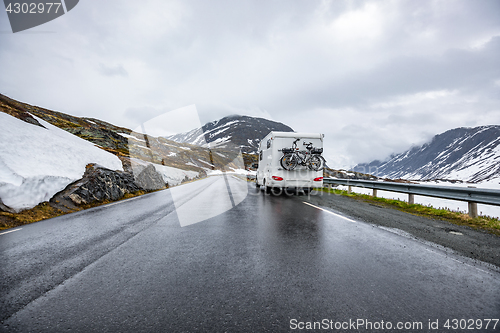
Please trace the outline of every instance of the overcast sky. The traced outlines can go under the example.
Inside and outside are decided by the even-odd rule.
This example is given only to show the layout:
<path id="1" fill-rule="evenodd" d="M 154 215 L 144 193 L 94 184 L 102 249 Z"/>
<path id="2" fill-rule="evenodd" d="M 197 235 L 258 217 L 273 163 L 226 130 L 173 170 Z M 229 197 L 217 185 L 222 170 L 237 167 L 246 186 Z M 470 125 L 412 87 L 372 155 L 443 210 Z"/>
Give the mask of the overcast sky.
<path id="1" fill-rule="evenodd" d="M 162 113 L 194 104 L 203 123 L 231 114 L 258 116 L 282 122 L 298 131 L 325 133 L 326 158 L 332 167 L 351 167 L 357 163 L 380 159 L 428 141 L 434 135 L 456 127 L 500 124 L 500 0 L 439 1 L 329 1 L 299 0 L 233 1 L 189 0 L 170 1 L 82 0 L 73 10 L 55 20 L 24 32 L 12 34 L 6 13 L 0 12 L 0 93 L 21 101 L 78 116 L 93 117 L 131 128 Z"/>

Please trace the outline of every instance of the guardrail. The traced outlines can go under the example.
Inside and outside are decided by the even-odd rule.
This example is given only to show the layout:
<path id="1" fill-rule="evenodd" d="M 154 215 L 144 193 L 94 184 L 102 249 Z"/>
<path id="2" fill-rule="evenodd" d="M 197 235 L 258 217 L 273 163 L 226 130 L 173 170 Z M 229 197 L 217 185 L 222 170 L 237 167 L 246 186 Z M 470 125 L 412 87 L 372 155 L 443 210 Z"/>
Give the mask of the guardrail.
<path id="1" fill-rule="evenodd" d="M 392 182 L 378 181 L 360 180 L 344 179 L 324 178 L 323 183 L 329 188 L 333 185 L 342 185 L 349 186 L 349 193 L 352 186 L 373 189 L 373 196 L 377 197 L 377 190 L 391 191 L 408 194 L 408 203 L 414 204 L 414 195 L 420 195 L 468 202 L 468 212 L 471 217 L 477 217 L 477 203 L 493 205 L 500 205 L 500 190 L 486 189 L 480 189 L 472 187 L 450 187 Z"/>

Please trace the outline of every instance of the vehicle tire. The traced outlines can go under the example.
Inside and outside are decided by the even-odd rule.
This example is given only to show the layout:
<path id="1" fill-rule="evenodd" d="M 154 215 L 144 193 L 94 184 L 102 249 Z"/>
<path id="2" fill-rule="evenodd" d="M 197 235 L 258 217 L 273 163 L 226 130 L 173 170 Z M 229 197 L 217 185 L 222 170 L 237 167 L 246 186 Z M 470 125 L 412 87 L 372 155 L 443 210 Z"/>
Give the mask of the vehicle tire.
<path id="1" fill-rule="evenodd" d="M 324 160 L 322 156 L 318 155 L 312 155 L 309 161 L 309 165 L 308 165 L 310 169 L 315 171 L 319 171 L 323 170 L 324 166 Z"/>
<path id="2" fill-rule="evenodd" d="M 265 194 L 269 194 L 271 189 L 271 188 L 266 185 L 266 181 L 264 178 L 263 182 L 264 192 Z"/>
<path id="3" fill-rule="evenodd" d="M 321 162 L 321 165 L 319 170 L 317 171 L 319 171 L 323 170 L 326 165 L 326 161 L 324 157 L 321 155 L 316 155 L 320 158 Z"/>
<path id="4" fill-rule="evenodd" d="M 284 154 L 280 160 L 280 163 L 282 167 L 286 170 L 290 171 L 294 169 L 297 165 L 298 162 L 296 157 L 294 154 L 288 153 L 289 154 Z"/>
<path id="5" fill-rule="evenodd" d="M 258 180 L 256 176 L 255 182 L 255 186 L 256 188 L 260 188 L 260 185 L 258 184 Z"/>
<path id="6" fill-rule="evenodd" d="M 271 192 L 274 196 L 278 196 L 282 194 L 283 192 L 283 188 L 279 187 L 273 187 L 272 189 L 271 187 Z"/>

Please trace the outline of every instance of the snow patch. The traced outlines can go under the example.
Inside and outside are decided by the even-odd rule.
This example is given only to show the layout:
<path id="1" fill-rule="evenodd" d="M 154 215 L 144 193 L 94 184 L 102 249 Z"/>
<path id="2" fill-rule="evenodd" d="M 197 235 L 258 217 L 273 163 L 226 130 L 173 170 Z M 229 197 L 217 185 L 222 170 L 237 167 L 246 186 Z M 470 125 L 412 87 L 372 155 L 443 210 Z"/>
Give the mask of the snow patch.
<path id="1" fill-rule="evenodd" d="M 447 199 L 428 197 L 429 196 L 414 195 L 415 204 L 430 205 L 435 208 L 442 208 L 457 211 L 464 213 L 468 213 L 468 203 L 464 201 L 451 200 Z M 453 187 L 464 187 L 473 186 L 478 188 L 491 189 L 500 189 L 499 178 L 494 181 L 483 182 L 478 184 L 462 183 L 455 183 L 439 181 L 421 181 L 416 183 L 424 185 L 433 185 Z M 480 215 L 500 218 L 500 206 L 482 204 L 478 204 L 478 212 Z M 395 199 L 403 201 L 408 201 L 408 194 L 388 191 L 377 190 L 377 196 L 388 199 Z M 373 191 L 372 189 L 356 187 L 352 186 L 352 192 L 371 195 Z M 338 186 L 337 189 L 348 191 L 348 186 Z"/>
<path id="2" fill-rule="evenodd" d="M 147 142 L 143 139 L 140 139 L 133 135 L 131 135 L 123 133 L 117 133 L 120 135 L 130 140 L 131 139 L 137 140 L 140 141 Z"/>
<path id="3" fill-rule="evenodd" d="M 225 131 L 229 129 L 229 127 L 228 127 L 221 129 L 213 133 L 211 133 L 209 134 L 209 138 L 212 138 L 219 134 L 220 134 Z"/>
<path id="4" fill-rule="evenodd" d="M 210 141 L 210 146 L 217 146 L 227 142 L 230 141 L 231 137 L 232 136 L 228 136 L 220 138 L 219 138 L 211 142 Z"/>
<path id="5" fill-rule="evenodd" d="M 198 161 L 199 161 L 208 165 L 211 167 L 215 166 L 214 165 L 208 162 L 198 159 Z"/>
<path id="6" fill-rule="evenodd" d="M 199 176 L 199 172 L 179 169 L 174 167 L 166 166 L 149 162 L 144 161 L 136 158 L 131 158 L 132 161 L 138 164 L 145 166 L 152 164 L 158 173 L 162 175 L 164 181 L 170 185 L 168 186 L 174 186 L 178 185 L 185 179 L 193 179 Z"/>
<path id="7" fill-rule="evenodd" d="M 69 184 L 81 178 L 84 174 L 86 165 L 90 163 L 95 163 L 112 170 L 123 170 L 121 161 L 114 155 L 97 147 L 92 143 L 56 127 L 39 118 L 32 116 L 45 128 L 27 123 L 4 113 L 0 113 L 0 184 L 0 197 L 4 204 L 18 211 L 31 208 L 42 202 L 49 200 L 53 195 L 62 190 Z"/>

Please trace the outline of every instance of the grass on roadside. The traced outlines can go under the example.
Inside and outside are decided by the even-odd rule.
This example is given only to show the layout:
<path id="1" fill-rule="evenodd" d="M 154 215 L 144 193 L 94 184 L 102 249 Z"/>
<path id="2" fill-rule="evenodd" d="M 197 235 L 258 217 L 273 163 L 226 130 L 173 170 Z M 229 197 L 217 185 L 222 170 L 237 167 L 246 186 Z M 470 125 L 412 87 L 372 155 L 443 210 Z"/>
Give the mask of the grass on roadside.
<path id="1" fill-rule="evenodd" d="M 341 190 L 322 188 L 321 191 L 338 195 L 348 196 L 354 199 L 369 202 L 376 203 L 382 206 L 397 209 L 401 211 L 420 216 L 440 219 L 450 222 L 454 224 L 468 226 L 477 229 L 481 229 L 500 236 L 500 219 L 487 216 L 480 216 L 476 218 L 472 218 L 467 214 L 447 209 L 437 209 L 429 205 L 414 204 L 410 204 L 404 201 L 392 199 L 388 199 L 379 197 L 373 197 L 369 195 L 356 193 Z"/>
<path id="2" fill-rule="evenodd" d="M 0 212 L 0 230 L 12 228 L 32 223 L 78 211 L 110 203 L 113 201 L 105 200 L 104 201 L 96 202 L 79 206 L 77 209 L 65 212 L 52 206 L 47 202 L 43 202 L 32 208 L 16 213 Z M 132 193 L 126 193 L 119 201 L 142 195 L 150 192 L 140 190 Z"/>
<path id="3" fill-rule="evenodd" d="M 31 223 L 50 218 L 59 216 L 64 214 L 64 212 L 51 206 L 50 206 L 48 202 L 43 202 L 38 205 L 30 209 L 25 210 L 18 213 L 0 212 L 0 230 L 12 228 Z"/>

